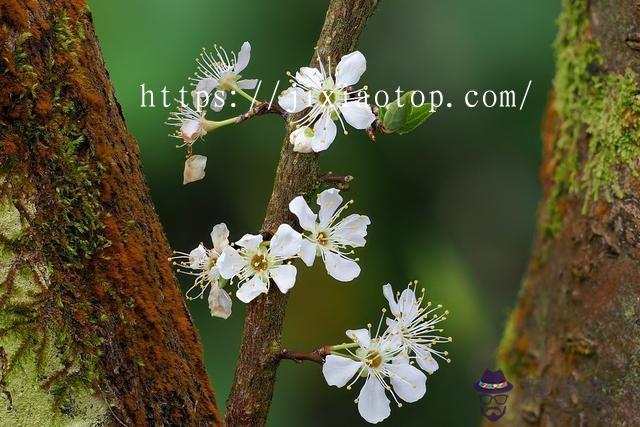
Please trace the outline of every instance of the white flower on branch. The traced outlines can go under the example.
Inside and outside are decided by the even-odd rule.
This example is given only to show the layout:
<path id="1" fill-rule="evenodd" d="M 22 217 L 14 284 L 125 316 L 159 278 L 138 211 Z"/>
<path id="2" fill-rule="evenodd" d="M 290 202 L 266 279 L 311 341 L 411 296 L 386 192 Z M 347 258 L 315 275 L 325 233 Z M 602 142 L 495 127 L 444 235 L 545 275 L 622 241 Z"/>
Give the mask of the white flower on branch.
<path id="1" fill-rule="evenodd" d="M 325 379 L 329 385 L 342 387 L 346 385 L 348 389 L 362 377 L 366 378 L 363 386 L 356 401 L 360 415 L 370 423 L 377 423 L 382 421 L 390 415 L 390 401 L 387 395 L 388 391 L 396 403 L 401 407 L 400 399 L 409 403 L 415 402 L 424 396 L 426 389 L 426 375 L 411 364 L 398 340 L 385 334 L 371 338 L 370 329 L 348 330 L 346 335 L 353 340 L 357 347 L 354 351 L 350 349 L 348 344 L 343 346 L 348 353 L 347 355 L 330 354 L 326 358 L 322 369 Z M 341 347 L 336 345 L 333 349 Z"/>
<path id="2" fill-rule="evenodd" d="M 234 51 L 229 54 L 223 47 L 214 45 L 214 52 L 207 52 L 204 48 L 199 58 L 196 59 L 198 67 L 194 77 L 190 79 L 194 81 L 195 89 L 192 93 L 194 106 L 201 106 L 202 98 L 208 99 L 213 90 L 217 90 L 216 98 L 211 104 L 211 108 L 215 111 L 219 111 L 223 108 L 227 91 L 235 91 L 246 97 L 242 89 L 254 89 L 258 83 L 258 79 L 241 80 L 241 72 L 246 68 L 250 61 L 251 47 L 250 42 L 244 42 L 237 56 Z"/>
<path id="3" fill-rule="evenodd" d="M 179 129 L 173 134 L 171 136 L 182 140 L 184 142 L 177 147 L 186 146 L 184 145 L 190 146 L 207 133 L 208 127 L 204 112 L 199 110 L 195 110 L 182 102 L 176 101 L 178 104 L 178 112 L 171 112 L 167 124 L 171 126 L 175 126 Z"/>
<path id="4" fill-rule="evenodd" d="M 375 121 L 375 116 L 366 100 L 366 88 L 359 90 L 352 90 L 351 86 L 358 82 L 366 69 L 366 60 L 362 52 L 356 51 L 342 57 L 335 69 L 335 76 L 332 76 L 330 61 L 326 69 L 318 54 L 319 68 L 303 67 L 293 76 L 289 73 L 292 78 L 292 86 L 281 93 L 278 99 L 279 105 L 290 113 L 297 113 L 309 108 L 308 112 L 296 122 L 300 126 L 304 129 L 313 127 L 313 139 L 311 145 L 313 151 L 318 152 L 325 150 L 329 147 L 335 138 L 337 130 L 334 120 L 338 120 L 344 133 L 347 134 L 344 121 L 357 129 L 367 129 Z"/>
<path id="5" fill-rule="evenodd" d="M 213 249 L 208 249 L 201 243 L 189 253 L 175 252 L 175 256 L 170 259 L 179 267 L 177 271 L 196 277 L 194 283 L 186 292 L 186 297 L 190 300 L 202 298 L 206 289 L 210 286 L 210 293 L 208 299 L 210 311 L 212 316 L 226 319 L 230 316 L 232 303 L 231 299 L 227 292 L 220 287 L 220 274 L 218 264 L 219 257 L 228 245 L 229 230 L 223 222 L 214 226 L 210 234 L 213 245 Z"/>
<path id="6" fill-rule="evenodd" d="M 317 202 L 320 207 L 319 213 L 315 215 L 301 195 L 290 201 L 289 207 L 290 211 L 297 216 L 300 226 L 310 234 L 305 234 L 301 244 L 299 256 L 307 266 L 312 266 L 317 255 L 323 259 L 327 272 L 337 280 L 345 282 L 351 281 L 359 275 L 361 270 L 355 259 L 349 257 L 354 253 L 351 248 L 362 247 L 366 244 L 365 238 L 370 220 L 366 215 L 352 214 L 339 221 L 340 215 L 353 201 L 346 202 L 341 208 L 343 199 L 335 187 L 324 191 L 318 195 Z"/>
<path id="7" fill-rule="evenodd" d="M 240 248 L 238 250 L 228 245 L 223 251 L 218 263 L 221 276 L 226 279 L 238 278 L 239 289 L 236 294 L 241 301 L 248 303 L 261 294 L 268 292 L 271 278 L 282 293 L 287 293 L 295 284 L 297 271 L 296 267 L 286 262 L 299 252 L 302 239 L 301 235 L 286 224 L 281 224 L 269 243 L 263 241 L 262 235 L 255 235 L 247 234 L 234 244 Z"/>
<path id="8" fill-rule="evenodd" d="M 433 348 L 433 345 L 451 342 L 453 338 L 441 336 L 443 329 L 436 329 L 435 325 L 445 320 L 449 312 L 436 313 L 443 305 L 432 306 L 432 302 L 428 302 L 423 308 L 424 288 L 420 297 L 416 299 L 415 290 L 418 281 L 414 281 L 401 293 L 395 295 L 390 284 L 383 286 L 383 293 L 389 304 L 390 310 L 394 317 L 393 319 L 387 318 L 388 333 L 399 338 L 407 353 L 413 353 L 418 364 L 422 369 L 430 374 L 436 371 L 439 367 L 434 355 L 450 363 L 447 351 L 440 351 Z"/>

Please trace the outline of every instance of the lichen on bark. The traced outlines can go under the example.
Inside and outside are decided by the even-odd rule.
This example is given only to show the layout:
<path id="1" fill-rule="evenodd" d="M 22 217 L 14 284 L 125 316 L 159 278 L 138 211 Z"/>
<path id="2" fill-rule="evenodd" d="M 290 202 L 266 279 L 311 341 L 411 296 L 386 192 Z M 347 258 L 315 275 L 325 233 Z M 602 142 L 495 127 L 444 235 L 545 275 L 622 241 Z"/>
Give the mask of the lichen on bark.
<path id="1" fill-rule="evenodd" d="M 583 212 L 602 197 L 607 201 L 624 197 L 625 190 L 621 185 L 620 173 L 625 169 L 636 175 L 638 169 L 637 160 L 640 156 L 640 99 L 638 95 L 637 74 L 628 67 L 624 73 L 610 72 L 606 69 L 599 42 L 592 37 L 588 0 L 563 0 L 563 7 L 558 23 L 559 29 L 555 44 L 556 58 L 556 75 L 553 83 L 555 110 L 559 124 L 558 137 L 554 144 L 554 158 L 549 170 L 553 184 L 546 203 L 547 217 L 545 228 L 545 236 L 554 238 L 563 223 L 562 195 L 584 193 Z"/>
<path id="2" fill-rule="evenodd" d="M 90 382 L 76 381 L 66 387 L 56 382 L 62 372 L 66 375 L 87 375 L 82 371 L 87 368 L 79 363 L 66 365 L 70 359 L 71 343 L 67 334 L 58 329 L 54 322 L 48 323 L 37 311 L 43 308 L 43 294 L 49 291 L 50 273 L 46 260 L 29 256 L 29 250 L 21 250 L 24 246 L 21 237 L 29 227 L 28 223 L 22 216 L 11 199 L 12 194 L 4 187 L 3 195 L 0 199 L 0 338 L 0 420 L 3 425 L 20 426 L 48 425 L 55 426 L 79 425 L 88 426 L 102 425 L 107 419 L 107 410 L 104 400 L 96 394 Z M 34 323 L 35 318 L 44 323 L 38 324 Z"/>
<path id="3" fill-rule="evenodd" d="M 640 62 L 635 45 L 626 43 L 626 38 L 640 26 L 637 4 L 631 1 L 613 2 L 606 0 L 565 0 L 559 23 L 559 34 L 556 44 L 557 67 L 553 93 L 549 98 L 543 129 L 543 160 L 541 168 L 543 199 L 538 216 L 538 231 L 528 269 L 516 306 L 509 318 L 498 353 L 498 363 L 515 386 L 510 394 L 508 411 L 498 424 L 505 425 L 640 425 L 640 378 L 637 373 L 640 368 L 640 288 L 637 281 L 640 275 L 640 177 L 638 166 L 640 135 L 638 85 Z"/>

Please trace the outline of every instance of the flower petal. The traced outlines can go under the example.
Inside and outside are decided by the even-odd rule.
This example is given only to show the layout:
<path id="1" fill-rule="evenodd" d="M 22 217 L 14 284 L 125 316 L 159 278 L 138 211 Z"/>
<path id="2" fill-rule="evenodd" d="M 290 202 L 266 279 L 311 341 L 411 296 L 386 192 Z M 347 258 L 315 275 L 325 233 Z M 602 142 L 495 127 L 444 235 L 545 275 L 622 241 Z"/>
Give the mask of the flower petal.
<path id="1" fill-rule="evenodd" d="M 365 348 L 365 349 L 369 347 L 371 343 L 371 338 L 369 329 L 361 328 L 363 329 L 351 330 L 347 330 L 346 333 L 347 337 L 348 337 L 361 346 L 359 347 Z"/>
<path id="2" fill-rule="evenodd" d="M 255 89 L 258 84 L 259 79 L 245 79 L 237 82 L 238 87 L 241 89 Z"/>
<path id="3" fill-rule="evenodd" d="M 348 101 L 341 105 L 339 108 L 345 120 L 352 126 L 357 129 L 366 129 L 370 127 L 376 117 L 373 113 L 369 104 L 357 101 Z"/>
<path id="4" fill-rule="evenodd" d="M 285 257 L 293 257 L 299 252 L 302 239 L 301 234 L 296 231 L 290 226 L 287 224 L 281 224 L 271 239 L 269 251 L 276 256 Z"/>
<path id="5" fill-rule="evenodd" d="M 226 91 L 218 90 L 214 92 L 214 97 L 210 104 L 210 108 L 215 112 L 218 112 L 222 110 L 225 104 L 227 93 Z"/>
<path id="6" fill-rule="evenodd" d="M 313 129 L 306 126 L 297 129 L 292 132 L 289 137 L 289 141 L 293 146 L 293 151 L 303 153 L 309 153 L 313 152 L 313 142 L 315 133 Z"/>
<path id="7" fill-rule="evenodd" d="M 213 243 L 214 249 L 220 255 L 224 249 L 228 244 L 229 231 L 225 223 L 221 223 L 214 226 L 211 232 L 210 236 Z"/>
<path id="8" fill-rule="evenodd" d="M 388 417 L 391 411 L 390 406 L 390 402 L 385 393 L 385 389 L 380 382 L 375 376 L 369 376 L 360 392 L 358 399 L 358 410 L 360 414 L 367 422 L 375 424 L 382 421 Z"/>
<path id="9" fill-rule="evenodd" d="M 212 284 L 210 292 L 208 299 L 209 308 L 212 316 L 227 319 L 231 314 L 232 300 L 228 293 L 224 290 L 219 288 L 218 284 Z"/>
<path id="10" fill-rule="evenodd" d="M 250 43 L 246 40 L 241 47 L 240 51 L 238 54 L 237 61 L 235 65 L 233 71 L 237 74 L 241 73 L 246 67 L 250 61 L 251 47 Z"/>
<path id="11" fill-rule="evenodd" d="M 394 292 L 392 287 L 391 284 L 387 284 L 383 286 L 383 294 L 386 299 L 387 299 L 391 313 L 395 316 L 398 316 L 399 314 L 398 310 L 398 306 L 396 302 Z M 391 319 L 386 319 L 389 320 Z M 388 321 L 387 324 L 389 323 Z"/>
<path id="12" fill-rule="evenodd" d="M 230 246 L 225 247 L 217 261 L 216 266 L 217 266 L 221 276 L 226 279 L 230 279 L 239 273 L 246 264 L 246 260 L 233 248 Z"/>
<path id="13" fill-rule="evenodd" d="M 340 256 L 340 255 L 330 251 L 324 251 L 324 261 L 328 274 L 339 281 L 346 282 L 351 281 L 360 275 L 361 269 L 356 261 Z"/>
<path id="14" fill-rule="evenodd" d="M 279 105 L 289 113 L 296 113 L 302 111 L 310 105 L 310 101 L 309 96 L 303 89 L 296 87 L 290 87 L 282 92 L 278 97 L 278 101 Z"/>
<path id="15" fill-rule="evenodd" d="M 363 74 L 366 70 L 366 60 L 363 54 L 359 51 L 355 51 L 342 57 L 335 70 L 336 84 L 337 86 L 342 87 L 350 86 L 358 82 Z"/>
<path id="16" fill-rule="evenodd" d="M 439 365 L 435 358 L 432 356 L 430 351 L 426 348 L 421 348 L 416 350 L 416 360 L 421 369 L 422 369 L 429 374 L 432 374 L 439 369 Z"/>
<path id="17" fill-rule="evenodd" d="M 323 374 L 328 385 L 332 386 L 341 387 L 345 386 L 354 376 L 362 366 L 362 362 L 357 361 L 344 357 L 336 355 L 327 355 L 323 364 L 322 369 Z"/>
<path id="18" fill-rule="evenodd" d="M 351 214 L 335 225 L 332 235 L 332 239 L 335 239 L 338 243 L 354 247 L 360 247 L 365 246 L 366 242 L 365 237 L 367 234 L 367 226 L 371 223 L 369 218 L 367 216 L 356 214 Z"/>
<path id="19" fill-rule="evenodd" d="M 389 368 L 391 383 L 395 393 L 403 400 L 410 403 L 415 402 L 422 398 L 426 392 L 426 382 L 427 378 L 425 374 L 405 361 L 399 362 L 394 361 Z"/>
<path id="20" fill-rule="evenodd" d="M 198 139 L 201 135 L 203 130 L 201 120 L 185 120 L 181 126 L 179 132 L 181 137 L 185 143 L 192 143 Z"/>
<path id="21" fill-rule="evenodd" d="M 262 235 L 245 234 L 241 239 L 236 242 L 236 245 L 248 249 L 257 249 L 260 244 L 262 243 L 263 239 Z"/>
<path id="22" fill-rule="evenodd" d="M 292 265 L 286 264 L 272 267 L 269 271 L 270 276 L 273 280 L 282 293 L 287 293 L 295 284 L 297 269 Z"/>
<path id="23" fill-rule="evenodd" d="M 298 255 L 307 266 L 310 267 L 314 264 L 314 261 L 317 255 L 317 245 L 305 238 L 303 238 L 301 244 L 300 251 Z"/>
<path id="24" fill-rule="evenodd" d="M 420 304 L 416 298 L 414 291 L 410 288 L 405 288 L 398 299 L 398 306 L 402 316 L 402 318 L 408 321 L 412 321 L 419 313 Z"/>
<path id="25" fill-rule="evenodd" d="M 329 113 L 326 111 L 314 125 L 314 137 L 312 141 L 312 148 L 314 152 L 320 152 L 328 149 L 335 139 L 337 132 L 337 128 Z"/>
<path id="26" fill-rule="evenodd" d="M 189 253 L 189 267 L 192 269 L 201 269 L 206 262 L 208 262 L 208 254 L 206 248 L 200 243 L 198 246 Z"/>
<path id="27" fill-rule="evenodd" d="M 305 200 L 302 196 L 298 196 L 289 203 L 289 209 L 298 219 L 299 224 L 304 230 L 309 231 L 314 231 L 316 223 L 317 216 L 309 207 Z"/>
<path id="28" fill-rule="evenodd" d="M 254 299 L 261 294 L 268 292 L 268 283 L 264 281 L 258 276 L 254 275 L 250 280 L 245 282 L 238 290 L 236 294 L 239 300 L 245 303 L 249 303 Z"/>
<path id="29" fill-rule="evenodd" d="M 310 67 L 301 67 L 295 76 L 295 80 L 302 85 L 308 88 L 321 89 L 323 81 L 322 73 L 316 68 Z"/>
<path id="30" fill-rule="evenodd" d="M 341 204 L 343 200 L 342 196 L 339 194 L 339 190 L 334 188 L 330 188 L 320 193 L 317 197 L 317 203 L 320 207 L 319 214 L 318 213 L 321 227 L 326 227 L 336 211 Z"/>
<path id="31" fill-rule="evenodd" d="M 210 94 L 212 90 L 218 86 L 218 80 L 214 78 L 207 78 L 199 80 L 197 84 L 195 90 L 197 95 L 202 96 Z"/>
<path id="32" fill-rule="evenodd" d="M 191 155 L 185 162 L 184 170 L 183 175 L 183 185 L 196 181 L 203 179 L 205 175 L 205 169 L 207 161 L 206 156 L 198 155 Z"/>

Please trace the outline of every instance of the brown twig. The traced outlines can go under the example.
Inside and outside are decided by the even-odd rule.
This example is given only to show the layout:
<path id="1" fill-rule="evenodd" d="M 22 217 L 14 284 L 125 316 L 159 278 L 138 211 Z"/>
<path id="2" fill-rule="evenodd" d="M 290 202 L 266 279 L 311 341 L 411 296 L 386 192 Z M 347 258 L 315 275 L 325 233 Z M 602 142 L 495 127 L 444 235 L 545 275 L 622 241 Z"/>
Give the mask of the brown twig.
<path id="1" fill-rule="evenodd" d="M 271 103 L 264 101 L 256 101 L 255 105 L 250 110 L 243 114 L 237 117 L 237 123 L 241 123 L 253 117 L 268 114 L 277 114 L 285 119 L 288 117 L 288 113 L 276 103 Z"/>
<path id="2" fill-rule="evenodd" d="M 294 352 L 284 349 L 280 353 L 277 357 L 281 360 L 291 360 L 297 363 L 301 363 L 304 361 L 312 361 L 320 364 L 324 363 L 325 358 L 331 351 L 331 346 L 325 346 L 310 352 Z"/>
<path id="3" fill-rule="evenodd" d="M 317 179 L 321 182 L 329 183 L 334 184 L 341 190 L 346 191 L 350 189 L 350 184 L 354 178 L 352 175 L 335 175 L 331 172 L 329 172 L 321 176 Z"/>

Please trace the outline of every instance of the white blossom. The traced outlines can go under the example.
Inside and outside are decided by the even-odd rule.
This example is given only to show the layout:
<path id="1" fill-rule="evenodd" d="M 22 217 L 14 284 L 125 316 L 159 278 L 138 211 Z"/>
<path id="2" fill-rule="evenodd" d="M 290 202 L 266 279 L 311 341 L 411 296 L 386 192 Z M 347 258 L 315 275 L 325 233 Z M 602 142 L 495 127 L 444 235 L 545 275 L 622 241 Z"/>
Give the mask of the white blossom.
<path id="1" fill-rule="evenodd" d="M 387 335 L 372 338 L 369 329 L 348 330 L 346 335 L 358 345 L 355 351 L 347 349 L 348 355 L 329 354 L 326 358 L 322 369 L 326 382 L 332 386 L 342 387 L 346 385 L 348 389 L 362 377 L 366 379 L 356 401 L 360 415 L 369 423 L 377 423 L 382 421 L 390 415 L 390 401 L 387 395 L 388 391 L 398 406 L 402 406 L 398 399 L 409 403 L 416 402 L 424 396 L 426 391 L 426 376 L 418 369 L 411 365 L 398 341 Z"/>
<path id="2" fill-rule="evenodd" d="M 281 224 L 269 242 L 264 242 L 262 235 L 255 235 L 247 234 L 234 244 L 240 248 L 238 250 L 228 245 L 223 251 L 218 263 L 221 276 L 226 279 L 238 278 L 239 289 L 236 294 L 241 301 L 248 303 L 261 294 L 268 292 L 271 278 L 282 293 L 286 293 L 294 286 L 297 272 L 296 267 L 285 261 L 294 257 L 299 252 L 302 239 L 301 235 L 286 224 Z"/>
<path id="3" fill-rule="evenodd" d="M 207 157 L 200 155 L 192 155 L 186 159 L 184 168 L 183 177 L 183 185 L 196 181 L 203 179 L 205 175 L 205 169 L 207 161 Z"/>
<path id="4" fill-rule="evenodd" d="M 442 329 L 436 329 L 435 325 L 447 318 L 448 310 L 438 314 L 434 313 L 443 307 L 441 305 L 433 306 L 429 301 L 423 308 L 422 303 L 424 299 L 424 288 L 420 297 L 416 299 L 415 288 L 418 282 L 413 282 L 400 294 L 394 295 L 393 290 L 390 284 L 383 286 L 383 293 L 389 304 L 390 312 L 394 315 L 393 319 L 387 318 L 386 322 L 388 327 L 387 332 L 391 335 L 399 338 L 406 352 L 415 354 L 415 359 L 420 367 L 430 375 L 440 367 L 433 354 L 448 362 L 451 361 L 447 358 L 448 352 L 434 349 L 433 345 L 442 343 L 451 342 L 452 338 L 440 336 Z"/>
<path id="5" fill-rule="evenodd" d="M 220 274 L 218 262 L 220 256 L 228 245 L 229 230 L 223 222 L 214 226 L 210 234 L 213 245 L 213 249 L 208 249 L 201 243 L 189 253 L 175 252 L 175 256 L 170 259 L 179 267 L 179 272 L 195 276 L 194 284 L 187 290 L 186 295 L 188 300 L 202 298 L 206 289 L 210 286 L 210 293 L 208 299 L 209 306 L 212 316 L 227 319 L 231 313 L 232 300 L 226 291 L 220 287 Z"/>
<path id="6" fill-rule="evenodd" d="M 227 92 L 232 90 L 240 92 L 244 95 L 243 89 L 254 89 L 258 83 L 258 79 L 246 80 L 241 80 L 241 73 L 247 66 L 250 60 L 251 46 L 249 42 L 244 42 L 236 58 L 235 52 L 228 53 L 223 47 L 214 45 L 214 52 L 207 52 L 204 48 L 199 58 L 196 59 L 198 66 L 195 77 L 191 78 L 194 82 L 195 88 L 192 92 L 194 106 L 200 106 L 202 98 L 208 98 L 212 91 L 216 90 L 215 98 L 211 104 L 211 108 L 215 111 L 220 111 L 223 107 Z"/>
<path id="7" fill-rule="evenodd" d="M 170 136 L 183 140 L 183 143 L 177 147 L 186 146 L 184 145 L 190 146 L 205 135 L 206 135 L 208 127 L 204 112 L 200 110 L 194 109 L 187 105 L 181 102 L 176 100 L 178 104 L 178 112 L 171 112 L 167 124 L 169 125 L 178 127 L 178 130 Z"/>
<path id="8" fill-rule="evenodd" d="M 330 146 L 336 136 L 337 130 L 334 120 L 338 120 L 344 133 L 347 133 L 344 120 L 356 129 L 367 129 L 375 121 L 375 116 L 366 100 L 366 88 L 359 90 L 352 90 L 351 86 L 357 83 L 366 69 L 366 60 L 363 54 L 357 50 L 342 57 L 335 69 L 335 75 L 332 76 L 330 62 L 327 70 L 318 55 L 319 68 L 303 67 L 293 76 L 289 73 L 292 78 L 292 86 L 281 93 L 278 99 L 279 105 L 290 113 L 297 113 L 309 108 L 308 112 L 296 122 L 302 127 L 313 127 L 313 139 L 311 145 L 313 151 L 318 152 L 325 150 Z"/>
<path id="9" fill-rule="evenodd" d="M 312 266 L 317 255 L 323 259 L 327 272 L 335 279 L 345 282 L 351 281 L 359 275 L 361 270 L 355 259 L 350 258 L 354 251 L 349 248 L 362 247 L 366 244 L 365 238 L 370 220 L 366 215 L 352 214 L 339 221 L 340 215 L 353 201 L 346 202 L 341 208 L 343 199 L 335 187 L 324 191 L 317 196 L 317 203 L 320 207 L 318 214 L 314 214 L 302 196 L 298 196 L 289 203 L 289 210 L 297 216 L 300 226 L 310 234 L 305 234 L 301 244 L 299 256 L 307 266 Z"/>

